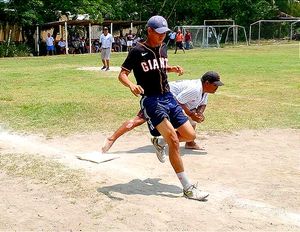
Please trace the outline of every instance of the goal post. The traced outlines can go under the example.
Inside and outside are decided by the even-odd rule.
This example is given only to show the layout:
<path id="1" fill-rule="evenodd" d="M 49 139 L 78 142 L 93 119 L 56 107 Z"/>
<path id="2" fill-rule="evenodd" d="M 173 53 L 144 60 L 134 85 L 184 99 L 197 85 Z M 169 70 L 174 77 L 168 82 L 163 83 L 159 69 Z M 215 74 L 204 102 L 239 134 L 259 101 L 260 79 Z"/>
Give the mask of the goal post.
<path id="1" fill-rule="evenodd" d="M 215 28 L 219 43 L 220 44 L 222 43 L 226 45 L 231 43 L 231 44 L 235 45 L 239 44 L 244 43 L 248 46 L 248 37 L 246 32 L 245 27 L 237 25 L 233 19 L 212 19 L 208 20 L 204 20 L 204 25 L 209 26 Z"/>
<path id="2" fill-rule="evenodd" d="M 212 26 L 198 25 L 185 25 L 181 26 L 177 26 L 174 28 L 176 32 L 179 28 L 183 34 L 187 34 L 186 33 L 188 30 L 191 34 L 192 41 L 191 46 L 194 47 L 204 48 L 215 47 L 220 47 L 215 28 L 211 27 Z"/>
<path id="3" fill-rule="evenodd" d="M 232 25 L 234 26 L 230 26 L 227 28 L 227 32 L 225 40 L 225 44 L 228 44 L 230 41 L 230 37 L 233 44 L 236 45 L 240 42 L 238 41 L 243 41 L 247 44 L 245 45 L 249 45 L 246 31 L 245 27 L 237 25 Z"/>
<path id="4" fill-rule="evenodd" d="M 300 21 L 300 20 L 294 20 L 288 19 L 290 20 L 260 20 L 250 24 L 249 33 L 249 44 L 254 43 L 255 39 L 259 45 L 260 44 L 262 39 L 269 40 L 279 40 L 290 39 L 292 35 L 292 29 L 291 31 L 292 26 L 292 22 L 293 23 Z"/>
<path id="5" fill-rule="evenodd" d="M 291 23 L 290 30 L 290 40 L 293 40 L 294 32 L 294 27 L 297 26 L 298 26 L 299 29 L 300 24 L 300 20 L 299 20 L 295 22 L 293 22 Z"/>

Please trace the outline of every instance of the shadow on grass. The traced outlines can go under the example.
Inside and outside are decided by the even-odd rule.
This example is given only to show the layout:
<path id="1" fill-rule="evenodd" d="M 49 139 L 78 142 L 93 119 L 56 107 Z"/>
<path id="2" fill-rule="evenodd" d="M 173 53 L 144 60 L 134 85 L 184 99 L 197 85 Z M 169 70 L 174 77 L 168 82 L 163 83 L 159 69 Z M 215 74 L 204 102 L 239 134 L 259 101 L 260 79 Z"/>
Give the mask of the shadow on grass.
<path id="1" fill-rule="evenodd" d="M 148 196 L 151 195 L 155 195 L 173 198 L 179 198 L 178 194 L 182 193 L 182 189 L 177 186 L 159 183 L 159 181 L 162 179 L 158 178 L 149 178 L 144 180 L 136 179 L 132 180 L 128 183 L 124 184 L 118 184 L 110 186 L 101 187 L 97 189 L 98 192 L 103 194 L 113 200 L 120 200 L 118 201 L 125 200 L 122 198 L 113 196 L 114 193 L 120 193 L 126 195 L 144 195 Z"/>

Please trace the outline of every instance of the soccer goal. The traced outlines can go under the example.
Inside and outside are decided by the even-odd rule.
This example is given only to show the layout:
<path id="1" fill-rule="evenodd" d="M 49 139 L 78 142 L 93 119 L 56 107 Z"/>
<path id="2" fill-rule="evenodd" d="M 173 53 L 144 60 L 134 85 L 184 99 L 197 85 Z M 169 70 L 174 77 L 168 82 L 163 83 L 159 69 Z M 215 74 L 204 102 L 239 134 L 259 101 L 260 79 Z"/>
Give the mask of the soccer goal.
<path id="1" fill-rule="evenodd" d="M 293 23 L 300 21 L 298 20 L 260 20 L 255 22 L 250 25 L 249 34 L 249 44 L 273 43 L 285 41 L 289 41 L 292 36 L 293 31 L 291 29 L 294 24 Z"/>
<path id="2" fill-rule="evenodd" d="M 300 20 L 299 20 L 295 22 L 293 22 L 291 23 L 290 30 L 290 40 L 300 40 Z"/>
<path id="3" fill-rule="evenodd" d="M 185 35 L 188 30 L 191 34 L 191 36 L 192 40 L 191 45 L 194 49 L 196 47 L 203 48 L 216 47 L 220 47 L 217 36 L 216 29 L 210 26 L 198 25 L 185 25 L 183 26 L 178 26 L 174 28 L 176 32 L 179 28 L 184 35 Z"/>
<path id="4" fill-rule="evenodd" d="M 209 20 L 204 20 L 204 24 L 205 26 L 209 26 L 214 28 L 216 32 L 219 44 L 223 44 L 227 45 L 229 44 L 233 45 L 242 44 L 248 45 L 248 39 L 245 27 L 237 25 L 236 25 L 234 20 L 230 19 L 213 19 Z"/>

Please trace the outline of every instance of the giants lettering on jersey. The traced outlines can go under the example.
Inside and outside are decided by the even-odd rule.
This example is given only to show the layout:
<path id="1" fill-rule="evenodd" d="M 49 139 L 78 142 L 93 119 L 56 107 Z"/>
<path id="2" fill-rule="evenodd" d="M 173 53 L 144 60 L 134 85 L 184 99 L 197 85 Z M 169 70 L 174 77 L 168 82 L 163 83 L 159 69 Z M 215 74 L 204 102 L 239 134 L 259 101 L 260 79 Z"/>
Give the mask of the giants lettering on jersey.
<path id="1" fill-rule="evenodd" d="M 159 59 L 159 63 L 157 59 L 148 60 L 143 62 L 141 62 L 141 66 L 142 66 L 144 72 L 147 72 L 151 70 L 154 70 L 162 68 L 163 69 L 167 67 L 167 65 L 168 59 L 166 58 L 160 57 Z"/>

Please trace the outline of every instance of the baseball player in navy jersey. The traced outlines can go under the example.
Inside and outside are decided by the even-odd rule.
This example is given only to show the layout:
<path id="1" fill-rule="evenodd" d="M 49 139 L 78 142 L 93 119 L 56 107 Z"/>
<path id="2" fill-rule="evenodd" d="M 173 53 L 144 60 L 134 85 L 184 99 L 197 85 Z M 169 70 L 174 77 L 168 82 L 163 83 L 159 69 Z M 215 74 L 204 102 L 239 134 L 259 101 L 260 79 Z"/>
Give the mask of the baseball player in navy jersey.
<path id="1" fill-rule="evenodd" d="M 204 74 L 201 79 L 189 80 L 184 80 L 169 82 L 170 87 L 170 91 L 181 106 L 188 117 L 191 124 L 195 130 L 197 123 L 202 123 L 205 119 L 204 113 L 208 100 L 208 94 L 216 92 L 219 86 L 224 85 L 220 80 L 219 74 L 213 71 L 209 71 Z M 103 145 L 102 149 L 102 153 L 106 153 L 110 149 L 113 144 L 119 137 L 128 132 L 136 127 L 141 125 L 146 122 L 145 118 L 142 111 L 139 111 L 136 117 L 130 120 L 126 121 L 110 136 L 106 139 Z M 202 148 L 194 141 L 190 141 L 185 143 L 185 149 L 201 150 Z M 157 156 L 161 162 L 165 162 L 165 157 Z"/>
<path id="2" fill-rule="evenodd" d="M 157 136 L 162 135 L 169 147 L 169 160 L 183 187 L 184 196 L 189 199 L 204 200 L 209 194 L 200 190 L 194 185 L 190 181 L 185 172 L 179 149 L 179 141 L 193 141 L 196 137 L 194 129 L 188 121 L 188 117 L 183 112 L 181 107 L 171 93 L 167 78 L 167 72 L 174 72 L 183 75 L 183 69 L 179 66 L 168 66 L 167 48 L 163 41 L 169 28 L 166 20 L 161 16 L 152 16 L 147 23 L 147 40 L 143 43 L 138 43 L 136 47 L 131 50 L 128 55 L 121 68 L 119 75 L 119 79 L 122 84 L 130 89 L 135 96 L 141 95 L 140 105 L 148 125 L 150 132 L 153 136 Z M 128 76 L 132 70 L 136 80 L 136 84 L 130 81 Z"/>

